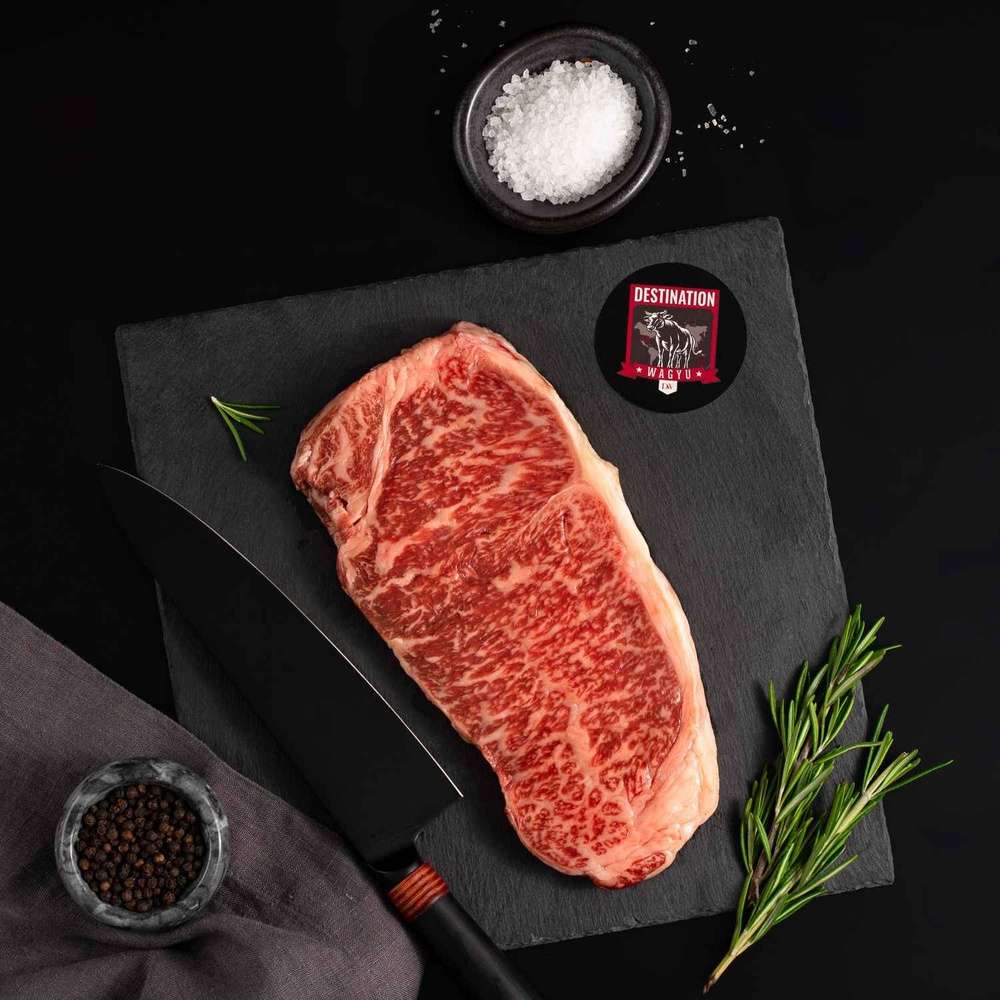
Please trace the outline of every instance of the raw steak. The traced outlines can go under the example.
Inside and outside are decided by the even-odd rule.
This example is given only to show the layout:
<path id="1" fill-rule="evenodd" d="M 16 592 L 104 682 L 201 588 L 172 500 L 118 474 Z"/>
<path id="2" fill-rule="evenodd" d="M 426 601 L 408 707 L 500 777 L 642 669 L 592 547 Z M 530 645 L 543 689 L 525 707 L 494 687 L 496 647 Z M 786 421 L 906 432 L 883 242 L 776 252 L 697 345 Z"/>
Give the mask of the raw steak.
<path id="1" fill-rule="evenodd" d="M 526 847 L 546 864 L 606 887 L 625 887 L 660 872 L 717 806 L 718 779 L 715 744 L 689 627 L 675 593 L 654 563 L 624 500 L 615 467 L 600 459 L 551 385 L 502 337 L 465 322 L 376 368 L 331 401 L 304 429 L 292 466 L 293 482 L 305 493 L 337 544 L 341 583 L 425 693 L 482 752 L 500 780 L 509 819 Z"/>

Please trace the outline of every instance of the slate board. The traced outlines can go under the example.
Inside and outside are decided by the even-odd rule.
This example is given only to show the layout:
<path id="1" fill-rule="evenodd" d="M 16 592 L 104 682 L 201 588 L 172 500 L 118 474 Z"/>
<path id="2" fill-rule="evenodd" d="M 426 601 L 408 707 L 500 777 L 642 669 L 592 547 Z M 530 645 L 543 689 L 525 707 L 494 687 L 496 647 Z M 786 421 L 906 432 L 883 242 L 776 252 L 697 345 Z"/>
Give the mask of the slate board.
<path id="1" fill-rule="evenodd" d="M 516 947 L 732 910 L 742 875 L 733 843 L 734 824 L 751 778 L 774 749 L 761 695 L 767 678 L 787 679 L 803 658 L 817 659 L 844 618 L 846 600 L 780 225 L 774 219 L 762 220 L 184 316 L 122 327 L 117 336 L 138 473 L 198 513 L 266 572 L 365 670 L 454 777 L 467 798 L 426 828 L 419 845 L 481 925 L 502 947 Z M 504 818 L 499 790 L 488 766 L 421 694 L 341 589 L 335 574 L 335 548 L 308 505 L 292 488 L 287 471 L 300 429 L 321 405 L 375 364 L 462 318 L 501 331 L 551 380 L 601 454 L 620 468 L 623 491 L 657 561 L 679 593 L 692 627 L 719 746 L 721 805 L 664 874 L 625 891 L 608 891 L 549 869 L 525 851 Z M 597 369 L 593 349 L 593 323 L 610 289 L 639 266 L 677 260 L 707 269 L 725 281 L 740 301 L 747 321 L 748 351 L 739 378 L 725 395 L 703 409 L 681 414 L 657 414 L 629 405 L 609 388 Z M 179 717 L 236 767 L 315 815 L 323 813 L 275 744 L 174 611 L 163 604 L 165 638 Z M 893 864 L 882 810 L 863 823 L 853 845 L 862 855 L 836 882 L 840 891 L 891 882 Z M 247 434 L 251 460 L 244 466 L 206 396 L 249 401 L 277 400 L 284 405 L 263 439 Z M 862 732 L 866 714 L 859 705 L 848 737 Z M 358 746 L 357 767 L 379 748 Z"/>

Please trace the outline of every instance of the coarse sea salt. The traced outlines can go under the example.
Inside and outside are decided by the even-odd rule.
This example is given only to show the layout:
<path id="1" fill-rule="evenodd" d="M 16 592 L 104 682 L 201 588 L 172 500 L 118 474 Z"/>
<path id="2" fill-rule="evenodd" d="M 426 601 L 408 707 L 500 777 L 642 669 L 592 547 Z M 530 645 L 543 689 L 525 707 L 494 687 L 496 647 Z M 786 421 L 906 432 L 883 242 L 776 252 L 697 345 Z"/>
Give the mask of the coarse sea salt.
<path id="1" fill-rule="evenodd" d="M 532 77 L 528 70 L 512 77 L 494 103 L 482 132 L 491 165 L 498 178 L 526 201 L 548 201 L 554 204 L 573 203 L 598 191 L 620 172 L 631 156 L 641 131 L 641 115 L 634 86 L 625 83 L 607 64 L 595 61 L 573 63 L 555 60 L 548 69 Z"/>

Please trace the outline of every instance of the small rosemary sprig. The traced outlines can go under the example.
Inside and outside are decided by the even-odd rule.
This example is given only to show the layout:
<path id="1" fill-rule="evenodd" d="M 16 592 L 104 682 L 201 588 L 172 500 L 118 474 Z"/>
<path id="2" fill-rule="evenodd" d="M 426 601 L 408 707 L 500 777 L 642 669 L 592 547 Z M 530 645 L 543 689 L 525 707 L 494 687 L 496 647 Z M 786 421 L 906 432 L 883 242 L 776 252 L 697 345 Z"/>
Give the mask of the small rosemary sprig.
<path id="1" fill-rule="evenodd" d="M 854 707 L 858 684 L 895 646 L 872 648 L 884 618 L 867 630 L 858 605 L 847 620 L 841 635 L 833 640 L 826 663 L 813 673 L 805 662 L 790 699 L 777 700 L 773 681 L 769 686 L 769 708 L 780 741 L 780 753 L 753 784 L 743 812 L 739 832 L 739 850 L 746 873 L 737 905 L 735 925 L 729 948 L 704 985 L 706 993 L 738 956 L 761 939 L 766 933 L 825 891 L 826 883 L 856 860 L 857 855 L 843 857 L 849 836 L 862 818 L 888 794 L 953 762 L 949 761 L 921 770 L 918 751 L 911 750 L 886 763 L 894 738 L 884 727 L 888 706 L 881 711 L 870 739 L 845 746 L 834 745 Z M 827 809 L 813 809 L 840 755 L 867 748 L 860 782 L 839 782 Z"/>
<path id="2" fill-rule="evenodd" d="M 264 434 L 263 429 L 257 425 L 257 421 L 269 421 L 271 417 L 258 413 L 246 412 L 256 410 L 271 410 L 280 408 L 279 404 L 265 404 L 225 403 L 213 395 L 208 398 L 219 414 L 232 435 L 243 461 L 247 462 L 247 453 L 236 424 L 241 425 L 259 434 Z"/>

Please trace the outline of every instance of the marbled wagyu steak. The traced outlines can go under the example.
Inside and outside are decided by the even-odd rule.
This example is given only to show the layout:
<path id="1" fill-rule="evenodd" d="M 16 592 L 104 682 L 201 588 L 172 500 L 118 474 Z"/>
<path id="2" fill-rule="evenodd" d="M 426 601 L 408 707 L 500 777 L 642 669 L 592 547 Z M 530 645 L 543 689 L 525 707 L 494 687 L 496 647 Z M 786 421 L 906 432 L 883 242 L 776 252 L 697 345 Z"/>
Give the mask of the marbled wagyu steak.
<path id="1" fill-rule="evenodd" d="M 715 743 L 689 626 L 675 593 L 656 566 L 623 498 L 616 468 L 599 458 L 554 388 L 502 337 L 467 322 L 375 368 L 332 400 L 304 429 L 292 466 L 293 482 L 304 492 L 338 545 L 338 570 L 342 584 L 424 692 L 481 751 L 500 780 L 510 821 L 527 848 L 546 864 L 606 887 L 625 887 L 660 872 L 717 806 L 718 778 Z"/>

